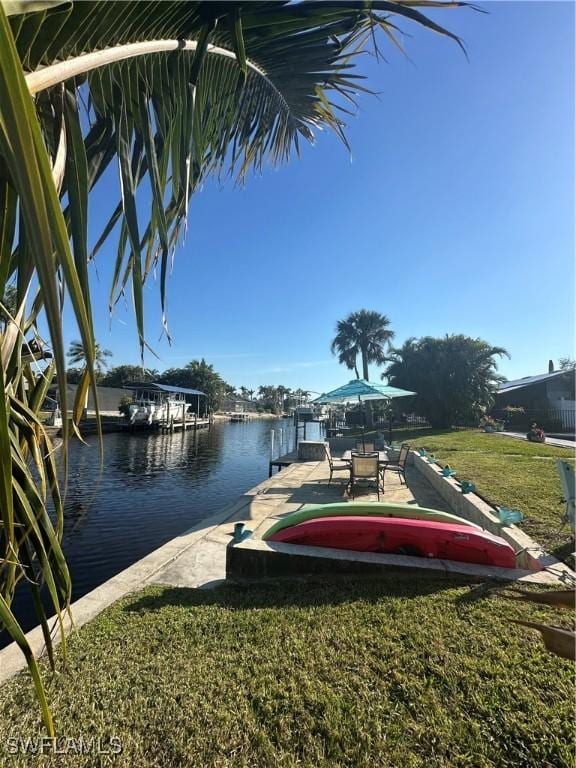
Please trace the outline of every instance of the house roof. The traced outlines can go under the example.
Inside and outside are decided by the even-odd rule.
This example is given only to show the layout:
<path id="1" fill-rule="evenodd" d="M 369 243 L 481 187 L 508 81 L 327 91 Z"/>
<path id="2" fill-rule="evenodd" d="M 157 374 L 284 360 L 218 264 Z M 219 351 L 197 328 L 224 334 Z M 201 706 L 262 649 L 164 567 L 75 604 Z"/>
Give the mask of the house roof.
<path id="1" fill-rule="evenodd" d="M 123 386 L 124 389 L 171 393 L 206 396 L 204 392 L 195 389 L 172 386 L 149 382 L 133 382 Z"/>
<path id="2" fill-rule="evenodd" d="M 499 387 L 498 393 L 505 393 L 524 388 L 538 383 L 542 383 L 570 373 L 570 370 L 561 370 L 556 372 L 541 375 L 524 377 L 520 379 L 502 382 Z M 574 375 L 573 370 L 572 373 Z"/>

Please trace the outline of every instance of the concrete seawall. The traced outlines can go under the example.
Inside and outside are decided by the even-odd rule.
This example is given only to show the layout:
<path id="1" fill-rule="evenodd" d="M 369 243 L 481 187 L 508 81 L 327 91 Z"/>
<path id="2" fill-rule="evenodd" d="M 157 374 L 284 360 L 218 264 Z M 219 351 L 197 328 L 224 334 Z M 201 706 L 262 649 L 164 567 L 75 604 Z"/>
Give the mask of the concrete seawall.
<path id="1" fill-rule="evenodd" d="M 547 553 L 542 547 L 517 526 L 513 525 L 504 527 L 501 524 L 494 507 L 474 493 L 463 494 L 461 484 L 452 478 L 442 476 L 441 467 L 412 452 L 413 465 L 428 481 L 449 505 L 457 515 L 476 523 L 492 533 L 505 539 L 514 549 L 517 554 L 517 564 L 519 568 L 536 571 L 553 569 L 560 578 L 564 577 L 569 580 L 573 580 L 576 574 L 566 565 Z"/>

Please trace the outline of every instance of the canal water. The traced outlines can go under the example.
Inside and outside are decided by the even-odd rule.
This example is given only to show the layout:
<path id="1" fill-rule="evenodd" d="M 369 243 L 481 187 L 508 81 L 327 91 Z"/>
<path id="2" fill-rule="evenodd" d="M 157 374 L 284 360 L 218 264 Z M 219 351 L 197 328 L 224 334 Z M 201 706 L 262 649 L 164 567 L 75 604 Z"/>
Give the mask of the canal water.
<path id="1" fill-rule="evenodd" d="M 277 453 L 279 430 L 283 430 L 285 452 L 294 448 L 294 428 L 289 420 L 255 420 L 242 423 L 215 422 L 210 429 L 169 434 L 149 433 L 113 433 L 104 435 L 104 453 L 102 471 L 97 438 L 88 436 L 85 444 L 73 440 L 69 452 L 69 474 L 65 505 L 65 520 L 63 547 L 71 573 L 75 600 L 171 539 L 212 514 L 267 477 L 270 454 L 271 430 L 275 430 Z M 15 595 L 14 611 L 27 630 L 38 622 L 30 608 L 30 598 L 25 588 Z M 317 439 L 320 424 L 310 422 L 307 426 L 307 439 Z M 0 648 L 9 640 L 0 633 Z"/>

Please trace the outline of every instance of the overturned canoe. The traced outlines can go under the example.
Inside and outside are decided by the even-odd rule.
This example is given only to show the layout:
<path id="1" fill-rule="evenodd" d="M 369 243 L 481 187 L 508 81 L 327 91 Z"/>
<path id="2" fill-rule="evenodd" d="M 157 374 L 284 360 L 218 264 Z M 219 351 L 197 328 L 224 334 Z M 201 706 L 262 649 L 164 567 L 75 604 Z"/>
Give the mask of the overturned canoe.
<path id="1" fill-rule="evenodd" d="M 465 525 L 482 531 L 481 527 L 456 515 L 437 510 L 421 507 L 411 504 L 375 502 L 340 502 L 331 504 L 317 505 L 309 505 L 285 516 L 272 525 L 263 536 L 264 541 L 271 538 L 275 533 L 286 528 L 310 520 L 325 517 L 354 516 L 368 516 L 402 518 L 416 519 Z"/>
<path id="2" fill-rule="evenodd" d="M 272 541 L 356 551 L 406 555 L 512 568 L 516 567 L 515 552 L 506 541 L 479 528 L 466 525 L 428 520 L 356 515 L 315 518 L 280 530 L 265 538 Z"/>

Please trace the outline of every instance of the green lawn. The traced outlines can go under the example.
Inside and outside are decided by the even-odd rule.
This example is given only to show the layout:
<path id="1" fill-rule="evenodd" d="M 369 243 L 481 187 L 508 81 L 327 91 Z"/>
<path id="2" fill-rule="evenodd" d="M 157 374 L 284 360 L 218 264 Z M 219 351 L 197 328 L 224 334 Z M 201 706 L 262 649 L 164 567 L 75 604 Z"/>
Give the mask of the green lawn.
<path id="1" fill-rule="evenodd" d="M 574 451 L 543 444 L 531 443 L 475 430 L 467 431 L 434 432 L 428 429 L 418 432 L 399 432 L 394 435 L 395 440 L 410 442 L 413 448 L 424 447 L 434 454 L 441 465 L 449 464 L 457 472 L 456 479 L 472 481 L 478 490 L 490 503 L 519 509 L 524 513 L 525 519 L 521 526 L 529 535 L 551 552 L 557 551 L 561 558 L 573 550 L 569 528 L 565 527 L 559 532 L 560 520 L 565 508 L 560 502 L 562 491 L 554 460 L 560 458 L 574 459 Z"/>
<path id="2" fill-rule="evenodd" d="M 396 577 L 323 584 L 298 583 L 196 590 L 152 588 L 115 604 L 71 640 L 68 669 L 47 684 L 59 733 L 70 739 L 101 737 L 104 748 L 112 735 L 121 739 L 124 752 L 118 757 L 15 756 L 2 754 L 9 736 L 25 739 L 41 734 L 41 725 L 28 676 L 22 675 L 0 688 L 0 765 L 24 766 L 120 765 L 133 767 L 232 766 L 271 768 L 278 766 L 423 768 L 573 766 L 573 664 L 546 652 L 537 634 L 506 621 L 510 617 L 556 622 L 567 617 L 549 608 L 501 599 L 502 587 L 470 587 L 446 578 L 428 575 L 402 582 Z"/>

